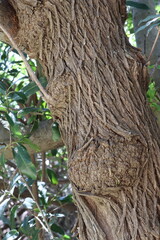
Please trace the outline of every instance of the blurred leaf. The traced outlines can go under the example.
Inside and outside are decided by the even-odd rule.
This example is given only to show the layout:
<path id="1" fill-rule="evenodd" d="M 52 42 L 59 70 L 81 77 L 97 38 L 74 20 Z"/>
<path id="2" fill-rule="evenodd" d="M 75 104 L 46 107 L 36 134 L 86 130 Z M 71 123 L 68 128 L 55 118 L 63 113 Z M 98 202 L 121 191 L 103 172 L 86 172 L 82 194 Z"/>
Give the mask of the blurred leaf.
<path id="1" fill-rule="evenodd" d="M 62 203 L 69 203 L 73 202 L 73 198 L 72 194 L 69 194 L 69 195 L 61 197 L 58 198 L 58 202 L 59 201 Z"/>
<path id="2" fill-rule="evenodd" d="M 39 89 L 37 85 L 33 82 L 30 83 L 26 85 L 26 86 L 21 89 L 21 90 L 25 95 L 30 96 L 37 92 L 38 90 L 39 92 Z M 39 79 L 39 80 L 43 87 L 45 88 L 47 84 L 47 82 L 46 78 L 42 77 L 40 78 Z"/>
<path id="3" fill-rule="evenodd" d="M 5 116 L 10 126 L 13 127 L 14 125 L 14 121 L 13 120 L 8 113 L 5 113 Z"/>
<path id="4" fill-rule="evenodd" d="M 21 61 L 16 61 L 15 60 L 11 61 L 12 64 L 16 64 L 20 65 L 24 62 L 20 60 Z"/>
<path id="5" fill-rule="evenodd" d="M 152 30 L 152 26 L 149 25 L 153 25 L 153 23 L 155 27 L 155 25 L 158 26 L 160 22 L 159 19 L 160 17 L 155 17 L 157 18 L 153 18 L 152 20 L 146 22 L 143 26 L 139 27 L 135 33 L 135 34 L 139 32 L 140 31 L 144 30 L 146 28 L 150 26 L 150 31 L 149 29 L 150 32 Z M 139 24 L 143 23 L 145 19 L 141 21 L 140 20 Z M 157 20 L 157 23 L 154 24 L 154 22 L 156 22 Z"/>
<path id="6" fill-rule="evenodd" d="M 55 142 L 60 140 L 61 137 L 58 125 L 57 123 L 54 123 L 52 127 L 52 138 L 54 142 L 55 140 Z"/>
<path id="7" fill-rule="evenodd" d="M 5 112 L 7 112 L 7 108 L 6 107 L 2 107 L 1 105 L 0 110 L 0 111 Z"/>
<path id="8" fill-rule="evenodd" d="M 4 151 L 0 156 L 0 165 L 4 167 L 5 165 L 6 160 L 5 162 Z"/>
<path id="9" fill-rule="evenodd" d="M 2 93 L 6 93 L 5 92 L 7 89 L 7 85 L 1 81 L 0 82 L 0 92 Z M 1 92 L 1 91 L 2 91 L 2 92 Z"/>
<path id="10" fill-rule="evenodd" d="M 27 99 L 27 97 L 24 93 L 20 92 L 12 92 L 7 96 L 14 101 L 19 101 L 17 102 L 25 103 Z"/>
<path id="11" fill-rule="evenodd" d="M 153 28 L 160 24 L 160 21 L 156 23 L 151 25 L 148 29 L 147 31 L 147 35 L 145 36 L 148 36 L 150 32 L 150 30 L 151 32 Z"/>
<path id="12" fill-rule="evenodd" d="M 10 183 L 10 188 L 14 188 L 16 185 L 19 179 L 20 181 L 21 177 L 19 173 L 17 173 L 13 178 Z"/>
<path id="13" fill-rule="evenodd" d="M 20 127 L 18 124 L 13 124 L 15 125 L 10 128 L 10 129 L 12 133 L 15 137 L 21 138 L 23 136 L 21 132 Z"/>
<path id="14" fill-rule="evenodd" d="M 6 51 L 5 50 L 1 56 L 1 60 L 5 60 L 7 57 Z"/>
<path id="15" fill-rule="evenodd" d="M 32 198 L 29 197 L 25 198 L 25 199 L 23 203 L 23 207 L 27 208 L 28 209 L 34 209 L 35 205 L 35 202 Z"/>
<path id="16" fill-rule="evenodd" d="M 21 142 L 23 144 L 28 144 L 31 148 L 37 152 L 40 152 L 40 150 L 39 146 L 35 144 L 28 138 L 23 138 Z"/>
<path id="17" fill-rule="evenodd" d="M 9 74 L 10 75 L 14 77 L 16 77 L 19 73 L 20 72 L 16 69 L 13 69 L 8 72 Z"/>
<path id="18" fill-rule="evenodd" d="M 5 147 L 6 149 L 6 145 L 4 144 L 0 144 L 0 150 L 4 149 Z"/>
<path id="19" fill-rule="evenodd" d="M 26 236 L 33 237 L 30 239 L 38 240 L 38 236 L 39 230 L 38 231 L 35 227 L 35 223 L 34 223 L 32 218 L 31 221 L 28 215 L 23 221 L 20 227 L 20 231 L 26 235 Z"/>
<path id="20" fill-rule="evenodd" d="M 29 107 L 25 108 L 19 111 L 17 115 L 18 118 L 21 118 L 28 114 L 35 112 L 37 113 L 39 110 L 39 108 L 32 107 Z"/>
<path id="21" fill-rule="evenodd" d="M 53 149 L 51 150 L 52 156 L 56 156 L 56 155 L 58 151 L 57 149 Z"/>
<path id="22" fill-rule="evenodd" d="M 48 110 L 48 109 L 32 107 L 28 107 L 26 108 L 25 108 L 19 111 L 17 115 L 18 118 L 21 118 L 28 114 L 34 113 L 39 114 L 37 113 L 42 113 L 50 110 Z"/>
<path id="23" fill-rule="evenodd" d="M 54 224 L 51 225 L 51 230 L 54 232 L 58 233 L 62 235 L 64 235 L 64 230 L 58 225 L 54 223 Z"/>
<path id="24" fill-rule="evenodd" d="M 11 229 L 17 228 L 16 227 L 16 221 L 15 220 L 17 216 L 17 212 L 18 206 L 16 205 L 12 207 L 10 215 L 10 225 Z"/>
<path id="25" fill-rule="evenodd" d="M 156 19 L 160 18 L 160 14 L 156 15 L 150 15 L 143 19 L 139 22 L 139 26 L 141 23 L 148 22 L 150 20 Z"/>
<path id="26" fill-rule="evenodd" d="M 11 199 L 6 199 L 1 203 L 0 204 L 0 216 L 2 216 L 5 210 L 8 205 L 8 203 L 10 200 Z"/>
<path id="27" fill-rule="evenodd" d="M 1 215 L 0 218 L 1 221 L 3 221 L 3 224 L 8 225 L 8 227 L 10 223 L 8 218 L 7 218 L 3 215 Z"/>
<path id="28" fill-rule="evenodd" d="M 147 93 L 147 97 L 150 103 L 151 102 L 152 102 L 156 95 L 156 93 L 155 82 L 153 82 L 149 84 L 149 87 Z"/>
<path id="29" fill-rule="evenodd" d="M 51 169 L 47 168 L 47 174 L 52 184 L 58 184 L 58 180 L 55 172 Z"/>
<path id="30" fill-rule="evenodd" d="M 17 238 L 19 235 L 18 231 L 15 229 L 12 230 L 6 234 L 4 238 L 2 239 L 5 240 L 13 240 L 17 239 Z"/>
<path id="31" fill-rule="evenodd" d="M 149 8 L 146 4 L 140 3 L 133 1 L 129 1 L 127 0 L 126 3 L 127 6 L 129 6 L 141 9 L 149 9 Z"/>
<path id="32" fill-rule="evenodd" d="M 17 166 L 22 174 L 23 174 L 34 180 L 36 180 L 36 169 L 32 162 L 31 163 L 31 159 L 25 147 L 19 144 L 18 143 L 18 147 L 17 145 L 13 150 L 13 154 L 17 164 Z"/>
<path id="33" fill-rule="evenodd" d="M 36 68 L 35 62 L 30 59 L 28 62 L 34 72 L 35 72 L 37 67 Z"/>
<path id="34" fill-rule="evenodd" d="M 64 236 L 63 234 L 64 239 L 71 239 L 71 237 L 65 234 Z"/>
<path id="35" fill-rule="evenodd" d="M 46 186 L 47 185 L 43 182 L 38 182 L 39 197 L 41 205 L 43 205 L 44 208 L 47 204 L 48 200 L 48 194 Z"/>

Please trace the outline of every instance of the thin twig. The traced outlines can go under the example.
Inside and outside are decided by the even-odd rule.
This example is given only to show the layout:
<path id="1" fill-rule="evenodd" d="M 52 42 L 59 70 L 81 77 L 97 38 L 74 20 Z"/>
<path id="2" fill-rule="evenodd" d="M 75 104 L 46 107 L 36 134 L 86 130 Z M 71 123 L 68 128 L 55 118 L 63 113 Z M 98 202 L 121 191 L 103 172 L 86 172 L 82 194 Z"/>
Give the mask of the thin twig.
<path id="1" fill-rule="evenodd" d="M 44 152 L 41 153 L 42 161 L 42 182 L 46 182 L 46 153 Z"/>
<path id="2" fill-rule="evenodd" d="M 17 51 L 21 57 L 30 76 L 32 80 L 33 81 L 34 81 L 39 88 L 41 92 L 42 93 L 44 98 L 47 103 L 51 103 L 52 102 L 52 98 L 48 95 L 46 91 L 41 84 L 37 78 L 31 67 L 25 57 L 23 53 L 18 46 L 15 41 L 10 34 L 0 22 L 0 29 L 3 31 L 10 41 L 12 45 Z"/>
<path id="3" fill-rule="evenodd" d="M 51 229 L 43 212 L 39 204 L 36 200 L 31 190 L 26 181 L 22 175 L 21 173 L 21 175 L 22 179 L 26 185 L 27 188 L 31 195 L 37 206 L 37 207 L 40 212 L 45 223 L 46 227 L 48 230 L 48 231 L 52 237 L 53 240 L 54 238 L 54 237 Z"/>
<path id="4" fill-rule="evenodd" d="M 150 56 L 151 57 L 154 50 L 157 42 L 160 34 L 160 31 L 159 28 L 154 42 L 152 48 L 148 57 L 147 62 L 150 60 Z"/>

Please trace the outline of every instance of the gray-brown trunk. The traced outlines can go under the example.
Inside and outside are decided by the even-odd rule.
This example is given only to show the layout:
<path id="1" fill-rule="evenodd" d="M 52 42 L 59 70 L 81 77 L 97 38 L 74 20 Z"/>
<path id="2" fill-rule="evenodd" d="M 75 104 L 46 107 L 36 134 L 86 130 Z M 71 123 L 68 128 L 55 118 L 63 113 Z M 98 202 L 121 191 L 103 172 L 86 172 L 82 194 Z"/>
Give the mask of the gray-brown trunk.
<path id="1" fill-rule="evenodd" d="M 31 4 L 27 6 L 27 1 L 11 1 L 18 15 L 20 29 L 17 36 L 17 41 L 33 56 L 38 58 L 41 62 L 49 82 L 48 91 L 52 97 L 53 103 L 50 107 L 53 115 L 60 124 L 63 138 L 69 153 L 69 173 L 79 214 L 79 240 L 151 240 L 160 239 L 160 153 L 158 143 L 158 128 L 147 104 L 145 96 L 148 80 L 146 71 L 145 62 L 140 52 L 131 46 L 124 34 L 123 25 L 125 17 L 125 2 L 121 0 L 76 0 L 57 0 L 35 1 L 35 7 Z"/>

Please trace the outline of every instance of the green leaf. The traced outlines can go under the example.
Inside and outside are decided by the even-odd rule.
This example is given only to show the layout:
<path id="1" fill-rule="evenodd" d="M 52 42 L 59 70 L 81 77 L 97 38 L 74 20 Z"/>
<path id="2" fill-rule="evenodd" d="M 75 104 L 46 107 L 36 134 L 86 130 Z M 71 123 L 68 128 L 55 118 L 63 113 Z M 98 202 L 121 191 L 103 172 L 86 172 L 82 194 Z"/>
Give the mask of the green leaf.
<path id="1" fill-rule="evenodd" d="M 17 216 L 17 212 L 18 206 L 16 205 L 12 207 L 10 215 L 10 228 L 12 229 L 16 228 L 16 221 L 15 220 Z"/>
<path id="2" fill-rule="evenodd" d="M 71 237 L 65 234 L 64 236 L 63 234 L 64 239 L 71 239 Z"/>
<path id="3" fill-rule="evenodd" d="M 4 151 L 0 156 L 0 165 L 4 167 L 6 160 L 5 162 Z"/>
<path id="4" fill-rule="evenodd" d="M 142 26 L 137 29 L 135 33 L 136 34 L 141 31 L 148 27 L 148 24 L 146 24 Z"/>
<path id="5" fill-rule="evenodd" d="M 21 118 L 28 114 L 34 113 L 38 113 L 36 114 L 41 113 L 48 111 L 50 111 L 48 109 L 31 107 L 26 107 L 28 108 L 25 108 L 19 111 L 17 115 L 18 118 Z"/>
<path id="6" fill-rule="evenodd" d="M 57 123 L 54 123 L 52 127 L 52 138 L 54 142 L 55 140 L 55 142 L 60 140 L 61 137 L 58 125 Z"/>
<path id="7" fill-rule="evenodd" d="M 7 86 L 4 82 L 0 81 L 0 88 L 4 90 L 5 92 L 7 90 Z"/>
<path id="8" fill-rule="evenodd" d="M 69 203 L 73 202 L 72 194 L 69 194 L 69 195 L 61 197 L 58 198 L 58 202 L 59 201 L 62 203 Z"/>
<path id="9" fill-rule="evenodd" d="M 24 94 L 28 96 L 32 95 L 38 91 L 39 91 L 39 89 L 37 85 L 33 82 L 30 83 L 26 85 L 26 86 L 21 89 L 21 90 Z M 39 79 L 39 80 L 43 87 L 45 88 L 47 84 L 47 82 L 46 78 L 42 77 L 40 78 Z"/>
<path id="10" fill-rule="evenodd" d="M 59 152 L 58 151 L 57 149 L 52 149 L 51 152 L 52 156 L 57 156 L 55 155 Z"/>
<path id="11" fill-rule="evenodd" d="M 31 148 L 37 152 L 40 152 L 40 147 L 32 142 L 29 138 L 23 138 L 21 142 L 23 144 L 28 144 Z"/>
<path id="12" fill-rule="evenodd" d="M 62 235 L 64 235 L 64 231 L 60 226 L 56 224 L 52 224 L 51 226 L 51 230 Z"/>
<path id="13" fill-rule="evenodd" d="M 26 235 L 24 236 L 29 236 L 30 238 L 28 239 L 37 240 L 38 240 L 38 236 L 39 230 L 36 229 L 34 219 L 31 219 L 31 221 L 29 216 L 27 216 L 23 221 L 20 227 L 20 231 Z"/>
<path id="14" fill-rule="evenodd" d="M 145 4 L 141 3 L 140 3 L 133 1 L 126 1 L 126 5 L 129 6 L 134 7 L 140 9 L 145 9 L 146 10 L 150 8 Z"/>
<path id="15" fill-rule="evenodd" d="M 11 128 L 12 127 L 14 126 L 14 122 L 12 118 L 10 117 L 8 113 L 5 113 L 5 116 Z"/>
<path id="16" fill-rule="evenodd" d="M 55 172 L 52 170 L 48 168 L 47 170 L 47 174 L 52 184 L 58 184 L 58 180 Z"/>
<path id="17" fill-rule="evenodd" d="M 17 115 L 18 118 L 21 118 L 28 114 L 35 112 L 38 112 L 39 110 L 39 108 L 32 107 L 29 107 L 25 108 L 19 111 Z"/>
<path id="18" fill-rule="evenodd" d="M 147 97 L 150 103 L 151 102 L 154 100 L 154 99 L 156 95 L 156 93 L 155 82 L 153 82 L 149 84 L 149 88 L 147 92 Z"/>
<path id="19" fill-rule="evenodd" d="M 17 166 L 22 174 L 23 174 L 34 180 L 36 180 L 37 175 L 36 174 L 36 169 L 32 162 L 31 163 L 31 159 L 25 147 L 19 144 L 18 143 L 18 147 L 17 145 L 13 150 L 13 154 L 17 164 Z"/>
<path id="20" fill-rule="evenodd" d="M 5 94 L 5 93 L 7 89 L 6 83 L 5 85 L 1 80 L 0 82 L 0 93 Z"/>
<path id="21" fill-rule="evenodd" d="M 1 105 L 0 110 L 0 112 L 7 112 L 7 108 L 6 107 L 2 107 Z"/>
<path id="22" fill-rule="evenodd" d="M 9 199 L 5 199 L 0 205 L 0 218 L 2 216 L 5 210 L 8 205 L 8 202 L 11 200 Z"/>
<path id="23" fill-rule="evenodd" d="M 14 136 L 20 138 L 23 136 L 20 130 L 20 126 L 17 124 L 16 124 L 10 128 L 11 131 Z"/>
<path id="24" fill-rule="evenodd" d="M 155 27 L 159 25 L 160 25 L 160 21 L 159 21 L 156 23 L 151 25 L 147 31 L 147 36 L 148 36 L 151 30 Z"/>
<path id="25" fill-rule="evenodd" d="M 13 92 L 9 94 L 8 97 L 14 101 L 21 102 L 21 103 L 25 103 L 27 99 L 27 96 L 22 92 Z"/>
<path id="26" fill-rule="evenodd" d="M 23 207 L 29 209 L 33 209 L 35 206 L 35 202 L 32 198 L 28 197 L 26 198 L 25 199 L 23 203 Z"/>
<path id="27" fill-rule="evenodd" d="M 151 26 L 155 25 L 153 26 L 158 26 L 160 23 L 159 18 L 160 20 L 160 17 L 157 15 L 155 15 L 159 17 L 153 18 L 153 19 L 149 21 L 145 21 L 145 19 L 144 19 L 138 23 L 140 24 L 144 22 L 146 22 L 143 26 L 139 27 L 135 33 L 135 34 L 139 32 L 140 31 L 141 31 L 150 26 L 149 30 L 147 31 L 151 31 L 153 27 Z M 155 22 L 157 23 L 154 23 Z M 148 32 L 147 33 L 148 35 Z"/>
<path id="28" fill-rule="evenodd" d="M 18 173 L 12 178 L 14 179 L 11 179 L 10 187 L 11 191 L 12 192 L 17 185 L 18 182 L 21 178 L 20 174 Z"/>
<path id="29" fill-rule="evenodd" d="M 158 19 L 160 16 L 160 14 L 156 15 L 150 15 L 143 19 L 139 22 L 139 25 L 144 22 L 148 22 L 150 20 L 154 19 Z"/>
<path id="30" fill-rule="evenodd" d="M 13 240 L 17 239 L 17 238 L 19 235 L 18 231 L 15 229 L 12 230 L 5 235 L 3 239 L 4 240 Z"/>

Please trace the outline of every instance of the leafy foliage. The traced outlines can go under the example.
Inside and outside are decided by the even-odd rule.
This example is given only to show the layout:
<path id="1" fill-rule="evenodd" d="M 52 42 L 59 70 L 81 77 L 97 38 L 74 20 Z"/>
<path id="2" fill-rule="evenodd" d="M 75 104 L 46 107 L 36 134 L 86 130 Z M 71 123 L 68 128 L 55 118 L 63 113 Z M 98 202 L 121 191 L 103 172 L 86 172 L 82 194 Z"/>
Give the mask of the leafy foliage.
<path id="1" fill-rule="evenodd" d="M 137 33 L 140 31 L 145 30 L 143 29 L 148 28 L 147 31 L 147 35 L 149 34 L 151 30 L 155 27 L 159 27 L 160 23 L 160 14 L 156 15 L 151 15 L 147 17 L 139 22 L 139 26 L 141 24 L 143 24 L 141 27 L 140 26 L 136 32 Z"/>
<path id="2" fill-rule="evenodd" d="M 145 4 L 133 1 L 131 1 L 127 0 L 126 3 L 127 6 L 129 6 L 141 9 L 149 9 L 149 7 Z"/>
<path id="3" fill-rule="evenodd" d="M 28 146 L 35 151 L 40 152 L 39 146 L 30 140 L 30 136 L 37 129 L 40 122 L 51 119 L 50 111 L 38 92 L 38 88 L 35 83 L 31 82 L 26 71 L 23 63 L 17 53 L 13 53 L 8 45 L 0 43 L 0 121 L 9 131 L 9 140 L 7 143 L 0 145 L 0 181 L 2 180 L 3 184 L 0 188 L 0 236 L 4 239 L 26 239 L 39 240 L 39 234 L 44 237 L 47 234 L 50 239 L 71 239 L 71 233 L 70 231 L 76 217 L 74 204 L 70 197 L 71 192 L 67 177 L 66 168 L 67 153 L 65 148 L 55 149 L 45 153 L 38 153 L 32 157 L 24 146 Z M 52 128 L 54 141 L 60 140 L 60 134 L 58 124 L 54 123 Z M 10 162 L 4 157 L 8 148 L 12 148 L 13 154 L 13 158 Z M 73 204 L 73 211 L 69 213 L 63 210 L 63 205 L 67 206 L 67 204 Z M 39 75 L 36 62 L 29 60 L 32 69 Z M 45 77 L 40 75 L 39 80 L 44 88 L 47 83 Z M 67 218 L 69 215 L 71 218 L 70 227 Z M 65 202 L 60 201 L 61 198 L 66 198 Z M 47 170 L 43 171 L 42 165 Z M 34 194 L 37 190 L 38 195 Z"/>

